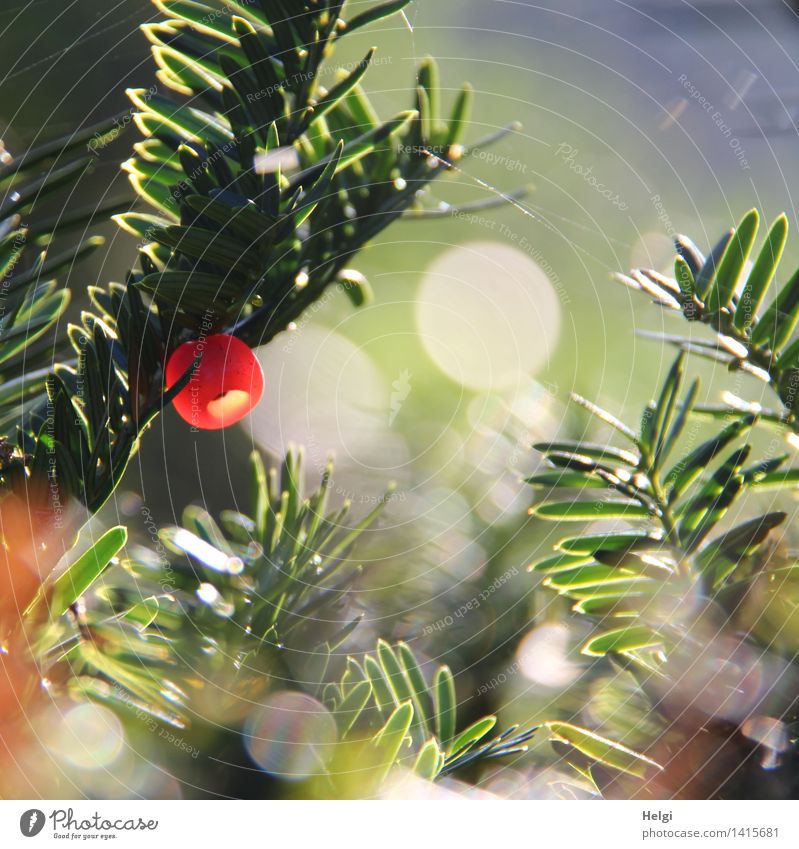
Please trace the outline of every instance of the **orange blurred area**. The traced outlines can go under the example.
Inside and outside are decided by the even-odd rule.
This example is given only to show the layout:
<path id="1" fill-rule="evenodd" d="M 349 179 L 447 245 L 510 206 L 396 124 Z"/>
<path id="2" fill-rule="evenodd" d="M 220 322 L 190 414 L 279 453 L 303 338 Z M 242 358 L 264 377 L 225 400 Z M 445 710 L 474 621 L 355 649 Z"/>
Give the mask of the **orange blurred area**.
<path id="1" fill-rule="evenodd" d="M 17 495 L 8 495 L 0 504 L 0 717 L 0 795 L 8 795 L 9 776 L 19 774 L 19 755 L 26 747 L 32 719 L 39 711 L 38 701 L 43 693 L 40 673 L 32 653 L 25 615 L 45 579 L 52 571 L 72 542 L 76 528 L 72 511 L 44 509 L 30 505 Z"/>
<path id="2" fill-rule="evenodd" d="M 43 580 L 54 568 L 69 546 L 76 529 L 70 511 L 57 510 L 30 505 L 18 495 L 8 495 L 0 504 L 0 631 L 5 632 L 16 622 L 20 620 L 25 610 L 33 599 Z"/>

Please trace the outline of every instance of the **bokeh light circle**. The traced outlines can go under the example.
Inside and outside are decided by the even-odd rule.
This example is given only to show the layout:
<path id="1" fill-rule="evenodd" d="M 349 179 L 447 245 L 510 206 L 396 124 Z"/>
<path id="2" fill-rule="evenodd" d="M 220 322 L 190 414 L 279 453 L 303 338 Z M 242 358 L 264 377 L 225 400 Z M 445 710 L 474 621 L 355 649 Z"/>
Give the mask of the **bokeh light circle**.
<path id="1" fill-rule="evenodd" d="M 47 738 L 48 748 L 53 755 L 63 762 L 82 770 L 96 770 L 108 767 L 115 761 L 123 750 L 125 739 L 124 731 L 120 719 L 109 709 L 99 705 L 87 703 L 71 707 L 57 717 L 48 730 Z"/>
<path id="2" fill-rule="evenodd" d="M 560 330 L 560 304 L 552 282 L 532 257 L 515 247 L 496 242 L 470 242 L 448 250 L 427 269 L 420 288 L 416 310 L 417 328 L 426 351 L 441 371 L 461 385 L 476 390 L 498 390 L 516 385 L 520 376 L 534 373 L 543 366 L 553 354 Z"/>
<path id="3" fill-rule="evenodd" d="M 581 673 L 581 666 L 572 660 L 570 646 L 571 638 L 569 629 L 566 625 L 558 623 L 545 623 L 534 628 L 524 637 L 519 646 L 517 656 L 521 671 L 527 679 L 541 686 L 551 688 L 563 688 L 573 683 Z"/>
<path id="4" fill-rule="evenodd" d="M 322 773 L 333 754 L 334 748 L 338 738 L 335 720 L 326 707 L 311 696 L 300 692 L 280 691 L 270 696 L 264 704 L 249 716 L 245 730 L 245 745 L 250 756 L 257 765 L 266 772 L 285 780 L 300 780 Z"/>

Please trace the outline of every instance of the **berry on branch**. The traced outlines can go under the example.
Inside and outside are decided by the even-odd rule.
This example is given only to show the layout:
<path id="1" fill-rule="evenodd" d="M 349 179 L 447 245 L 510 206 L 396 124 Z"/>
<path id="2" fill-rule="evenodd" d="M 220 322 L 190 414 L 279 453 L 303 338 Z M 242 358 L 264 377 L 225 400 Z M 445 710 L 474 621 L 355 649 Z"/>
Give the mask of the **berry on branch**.
<path id="1" fill-rule="evenodd" d="M 177 348 L 168 360 L 166 371 L 166 383 L 169 388 L 177 383 L 199 357 L 199 362 L 192 372 L 189 382 L 174 400 L 174 406 L 179 415 L 194 428 L 213 430 L 227 427 L 241 420 L 258 404 L 263 394 L 264 378 L 260 363 L 250 348 L 238 338 L 218 333 L 207 338 L 189 341 Z"/>

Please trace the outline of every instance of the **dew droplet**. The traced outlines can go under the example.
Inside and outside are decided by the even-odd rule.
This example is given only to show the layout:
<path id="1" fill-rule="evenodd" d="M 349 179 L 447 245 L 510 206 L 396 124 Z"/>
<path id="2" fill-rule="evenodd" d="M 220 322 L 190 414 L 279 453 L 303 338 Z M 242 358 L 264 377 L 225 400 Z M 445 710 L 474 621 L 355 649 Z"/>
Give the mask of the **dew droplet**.
<path id="1" fill-rule="evenodd" d="M 230 574 L 239 574 L 243 571 L 244 565 L 240 558 L 226 554 L 190 532 L 182 528 L 172 530 L 168 529 L 161 533 L 173 547 L 188 554 L 201 562 L 213 571 Z"/>
<path id="2" fill-rule="evenodd" d="M 219 592 L 216 587 L 209 583 L 201 583 L 197 590 L 197 594 L 198 598 L 210 607 L 220 617 L 227 618 L 231 616 L 235 609 L 233 604 L 226 601 Z"/>
<path id="3" fill-rule="evenodd" d="M 180 694 L 177 693 L 167 688 L 161 688 L 159 692 L 162 697 L 173 703 L 178 704 L 181 702 Z"/>
<path id="4" fill-rule="evenodd" d="M 214 603 L 220 595 L 216 587 L 209 583 L 205 582 L 200 584 L 197 590 L 197 595 L 200 600 L 209 605 Z"/>
<path id="5" fill-rule="evenodd" d="M 238 575 L 242 573 L 244 569 L 244 563 L 242 559 L 238 557 L 233 556 L 228 559 L 226 570 L 228 574 L 234 575 Z"/>

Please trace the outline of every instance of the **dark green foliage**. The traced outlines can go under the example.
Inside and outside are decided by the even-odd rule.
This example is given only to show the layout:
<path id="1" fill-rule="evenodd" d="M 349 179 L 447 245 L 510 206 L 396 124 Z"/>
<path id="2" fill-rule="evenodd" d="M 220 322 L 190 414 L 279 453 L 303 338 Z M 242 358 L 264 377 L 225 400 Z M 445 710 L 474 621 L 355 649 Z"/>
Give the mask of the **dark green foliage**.
<path id="1" fill-rule="evenodd" d="M 447 154 L 461 132 L 464 104 L 461 98 L 449 123 L 442 123 L 437 112 L 438 94 L 431 60 L 422 65 L 415 112 L 406 112 L 381 123 L 359 85 L 374 51 L 349 73 L 331 74 L 323 63 L 336 41 L 350 30 L 400 9 L 406 3 L 394 3 L 362 14 L 350 28 L 339 16 L 344 3 L 312 3 L 284 14 L 280 3 L 243 4 L 239 14 L 194 3 L 159 2 L 159 7 L 172 18 L 164 23 L 145 27 L 159 66 L 159 80 L 191 100 L 181 103 L 139 89 L 129 94 L 139 111 L 136 122 L 147 138 L 125 166 L 137 191 L 153 206 L 157 215 L 121 215 L 119 223 L 147 242 L 142 248 L 142 270 L 133 278 L 177 327 L 195 328 L 204 315 L 215 328 L 234 329 L 249 344 L 265 343 L 294 319 L 342 274 L 352 256 L 407 208 L 427 182 L 446 169 Z M 441 153 L 441 161 L 423 151 L 429 147 Z M 256 157 L 266 170 L 255 168 Z"/>
<path id="2" fill-rule="evenodd" d="M 44 427 L 51 444 L 63 457 L 64 447 L 53 433 L 45 412 L 24 428 L 29 412 L 45 404 L 45 383 L 57 344 L 51 333 L 68 306 L 71 293 L 58 285 L 57 276 L 66 272 L 87 253 L 102 243 L 102 239 L 91 237 L 76 241 L 70 248 L 53 252 L 49 249 L 56 236 L 80 234 L 94 218 L 101 218 L 120 207 L 118 202 L 93 210 L 64 208 L 56 217 L 47 214 L 47 203 L 64 204 L 93 159 L 87 151 L 87 142 L 111 128 L 113 120 L 54 140 L 13 156 L 0 146 L 0 317 L 0 442 L 3 446 L 0 462 L 0 484 L 11 487 L 23 479 L 25 466 L 35 464 L 36 439 L 30 439 Z"/>

